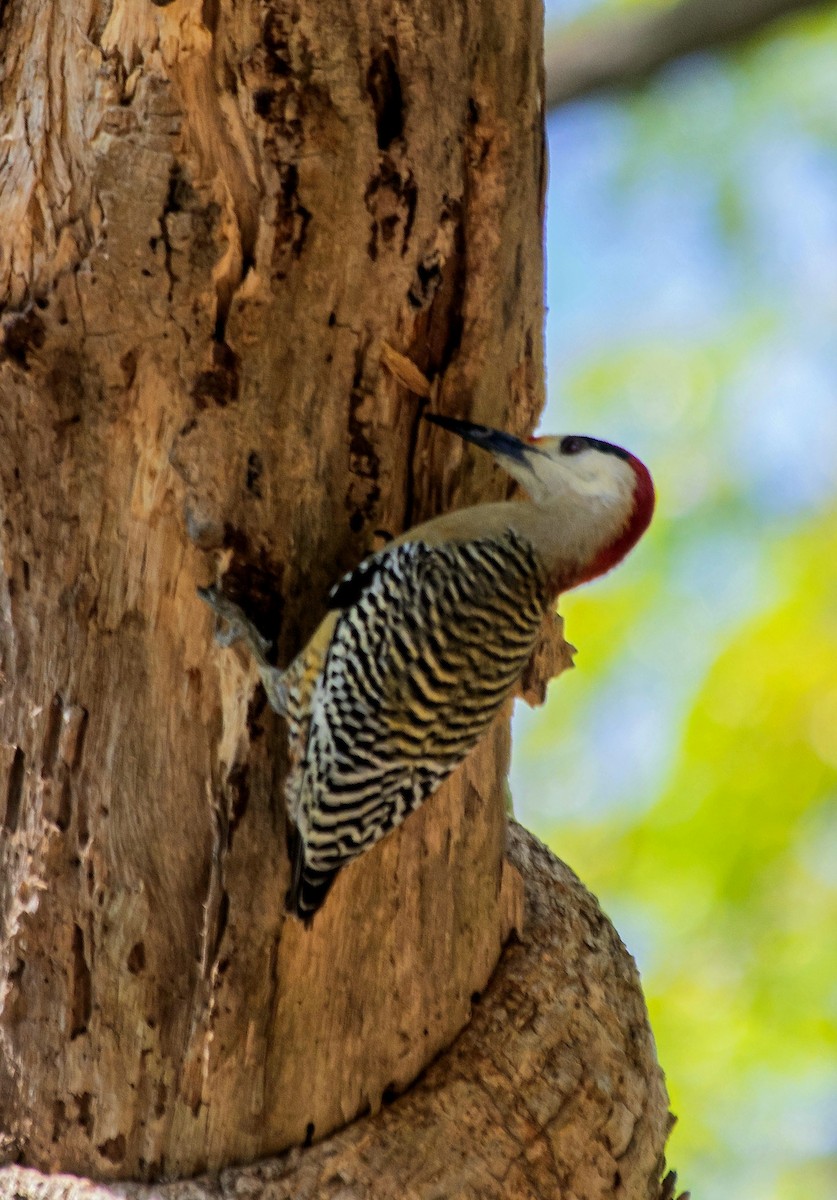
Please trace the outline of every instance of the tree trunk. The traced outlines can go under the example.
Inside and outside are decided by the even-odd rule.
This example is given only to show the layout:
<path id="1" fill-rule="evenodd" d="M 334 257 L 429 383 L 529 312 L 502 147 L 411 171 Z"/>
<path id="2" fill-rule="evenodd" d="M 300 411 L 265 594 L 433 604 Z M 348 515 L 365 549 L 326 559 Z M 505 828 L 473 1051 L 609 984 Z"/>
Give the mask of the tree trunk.
<path id="1" fill-rule="evenodd" d="M 520 827 L 511 826 L 509 856 L 526 879 L 527 933 L 509 946 L 466 1031 L 405 1096 L 310 1148 L 200 1181 L 126 1191 L 130 1200 L 233 1200 L 246 1196 L 277 1200 L 466 1200 L 549 1200 L 565 1196 L 588 1200 L 670 1200 L 671 1176 L 661 1185 L 661 1151 L 668 1125 L 665 1095 L 635 970 L 613 929 L 574 875 Z M 0 1200 L 112 1200 L 126 1189 L 90 1191 L 87 1183 L 11 1167 L 0 1173 Z"/>
<path id="2" fill-rule="evenodd" d="M 109 1178 L 179 1176 L 245 1161 L 326 1135 L 407 1087 L 467 1023 L 512 928 L 523 929 L 521 876 L 504 858 L 507 720 L 424 809 L 343 873 L 310 931 L 282 911 L 288 873 L 281 794 L 285 739 L 244 656 L 217 647 L 195 587 L 221 576 L 288 662 L 320 619 L 328 586 L 381 538 L 451 505 L 506 494 L 507 480 L 420 424 L 419 402 L 382 364 L 389 344 L 431 376 L 437 408 L 520 430 L 531 428 L 542 402 L 542 13 L 537 0 L 510 7 L 502 0 L 176 0 L 163 8 L 138 0 L 23 0 L 1 8 L 0 302 L 4 306 L 0 394 L 2 745 L 0 1112 L 6 1161 Z M 622 1059 L 637 1029 L 645 1040 L 639 1069 L 652 1110 L 625 1196 L 652 1194 L 662 1148 L 665 1101 L 634 976 L 627 1008 L 614 992 L 607 1032 Z M 572 1131 L 572 1155 L 637 1106 L 634 1070 L 587 1076 L 583 1052 L 576 1087 L 595 1101 Z M 508 1172 L 532 1141 L 516 1124 L 502 1134 Z M 534 1042 L 525 1068 L 561 1087 Z M 460 1098 L 478 1106 L 487 1082 L 476 1073 Z M 612 938 L 607 961 L 621 979 L 627 955 Z M 553 1178 L 565 1178 L 559 1145 Z"/>

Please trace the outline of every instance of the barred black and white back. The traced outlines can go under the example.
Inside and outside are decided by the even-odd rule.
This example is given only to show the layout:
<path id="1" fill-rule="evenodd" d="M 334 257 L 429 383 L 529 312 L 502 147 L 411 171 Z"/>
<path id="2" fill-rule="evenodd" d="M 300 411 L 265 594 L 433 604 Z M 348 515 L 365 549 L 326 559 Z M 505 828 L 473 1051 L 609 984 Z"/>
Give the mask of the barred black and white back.
<path id="1" fill-rule="evenodd" d="M 547 574 L 528 541 L 509 528 L 498 536 L 457 543 L 400 542 L 369 559 L 334 588 L 330 601 L 338 612 L 322 667 L 303 703 L 290 703 L 291 740 L 301 752 L 286 784 L 288 811 L 297 831 L 289 908 L 309 920 L 321 905 L 337 872 L 400 823 L 435 790 L 480 738 L 513 689 L 531 653 L 550 595 Z"/>
<path id="2" fill-rule="evenodd" d="M 264 639 L 245 613 L 216 586 L 199 591 L 226 627 L 220 639 L 226 646 L 242 640 L 253 656 L 272 707 L 288 721 L 291 766 L 286 787 L 287 810 L 296 830 L 289 908 L 307 921 L 319 908 L 337 871 L 403 821 L 433 791 L 475 744 L 515 685 L 533 648 L 543 614 L 561 593 L 607 572 L 625 557 L 647 528 L 654 510 L 654 488 L 648 469 L 630 452 L 594 437 L 578 435 L 525 439 L 472 422 L 425 412 L 427 419 L 487 451 L 526 490 L 528 501 L 479 504 L 432 518 L 362 564 L 333 589 L 331 610 L 286 672 L 271 664 Z"/>

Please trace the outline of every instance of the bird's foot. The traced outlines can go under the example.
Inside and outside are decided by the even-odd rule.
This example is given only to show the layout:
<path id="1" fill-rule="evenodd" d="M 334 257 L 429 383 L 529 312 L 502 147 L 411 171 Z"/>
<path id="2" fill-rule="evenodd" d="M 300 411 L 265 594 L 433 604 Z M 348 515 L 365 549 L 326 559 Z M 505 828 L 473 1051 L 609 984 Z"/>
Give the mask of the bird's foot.
<path id="1" fill-rule="evenodd" d="M 240 641 L 245 643 L 259 662 L 264 662 L 271 645 L 270 641 L 264 637 L 246 616 L 241 608 L 214 586 L 197 589 L 198 595 L 214 612 L 222 625 L 216 626 L 215 639 L 220 646 L 229 647 Z"/>

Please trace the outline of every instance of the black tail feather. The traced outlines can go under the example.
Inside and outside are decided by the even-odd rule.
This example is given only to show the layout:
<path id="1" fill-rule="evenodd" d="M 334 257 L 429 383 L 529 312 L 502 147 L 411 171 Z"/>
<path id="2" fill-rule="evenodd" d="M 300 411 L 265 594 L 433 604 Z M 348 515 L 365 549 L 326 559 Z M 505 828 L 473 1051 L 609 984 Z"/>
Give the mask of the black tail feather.
<path id="1" fill-rule="evenodd" d="M 286 896 L 286 909 L 304 922 L 306 926 L 310 926 L 314 916 L 324 902 L 338 872 L 334 871 L 319 871 L 312 868 L 305 862 L 304 845 L 296 830 L 290 830 L 289 835 L 289 849 L 292 866 L 292 874 L 291 883 Z"/>

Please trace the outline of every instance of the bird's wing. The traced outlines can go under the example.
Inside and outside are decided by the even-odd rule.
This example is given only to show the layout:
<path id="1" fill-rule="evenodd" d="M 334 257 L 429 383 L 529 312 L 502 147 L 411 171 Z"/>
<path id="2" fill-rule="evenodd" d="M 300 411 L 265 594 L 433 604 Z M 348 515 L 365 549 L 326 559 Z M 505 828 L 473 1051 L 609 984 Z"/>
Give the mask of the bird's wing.
<path id="1" fill-rule="evenodd" d="M 501 536 L 456 543 L 399 542 L 382 550 L 337 584 L 330 600 L 340 610 L 314 696 L 306 746 L 294 785 L 293 817 L 304 843 L 305 863 L 290 902 L 297 910 L 324 897 L 324 881 L 399 823 L 438 786 L 478 740 L 512 690 L 530 655 L 548 597 L 547 581 L 529 543 L 509 530 Z"/>
<path id="2" fill-rule="evenodd" d="M 360 564 L 342 576 L 330 590 L 327 598 L 329 611 L 344 610 L 349 608 L 360 600 L 363 594 L 367 590 L 378 573 L 398 561 L 407 545 L 425 545 L 421 543 L 398 542 L 388 546 L 364 559 Z"/>

